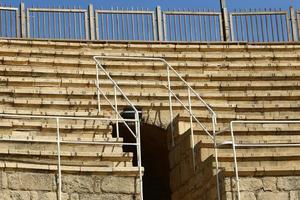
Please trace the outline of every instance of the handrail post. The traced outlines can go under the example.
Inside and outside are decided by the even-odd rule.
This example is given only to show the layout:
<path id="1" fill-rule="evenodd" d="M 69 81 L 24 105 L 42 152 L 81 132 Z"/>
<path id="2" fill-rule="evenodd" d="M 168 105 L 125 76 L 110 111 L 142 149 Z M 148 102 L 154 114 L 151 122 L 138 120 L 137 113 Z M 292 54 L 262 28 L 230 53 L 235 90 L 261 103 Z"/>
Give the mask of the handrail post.
<path id="1" fill-rule="evenodd" d="M 161 8 L 162 7 L 158 6 L 156 8 L 156 15 L 157 25 L 157 29 L 158 41 L 163 41 L 163 32 L 162 17 L 162 13 Z"/>
<path id="2" fill-rule="evenodd" d="M 231 122 L 230 125 L 231 137 L 232 141 L 232 145 L 234 160 L 234 165 L 236 180 L 237 197 L 238 200 L 240 200 L 240 189 L 239 180 L 238 169 L 237 160 L 236 149 L 235 142 L 233 127 L 233 122 Z"/>
<path id="3" fill-rule="evenodd" d="M 171 87 L 170 72 L 169 66 L 167 66 L 167 73 L 168 89 L 169 102 L 170 116 L 170 122 L 171 136 L 172 138 L 171 139 L 173 148 L 175 146 L 174 135 L 173 118 L 173 111 L 172 100 Z"/>
<path id="4" fill-rule="evenodd" d="M 290 9 L 290 16 L 292 31 L 292 37 L 293 41 L 297 41 L 298 40 L 297 35 L 297 25 L 296 21 L 295 10 L 293 6 L 291 6 Z"/>
<path id="5" fill-rule="evenodd" d="M 24 2 L 21 2 L 20 5 L 20 20 L 21 24 L 20 22 L 21 29 L 20 27 L 21 33 L 21 38 L 26 38 L 26 19 L 25 21 L 26 15 L 25 10 L 25 6 Z M 16 25 L 19 26 L 19 24 Z"/>
<path id="6" fill-rule="evenodd" d="M 215 158 L 216 166 L 216 173 L 217 189 L 217 194 L 218 200 L 221 200 L 220 190 L 219 175 L 219 170 L 218 153 L 217 145 L 216 130 L 216 118 L 214 114 L 212 117 L 212 125 L 213 129 L 214 143 Z"/>
<path id="7" fill-rule="evenodd" d="M 136 132 L 137 152 L 138 167 L 139 171 L 139 177 L 140 195 L 140 199 L 143 200 L 143 182 L 142 165 L 141 148 L 141 142 L 140 125 L 139 114 L 137 110 L 135 112 L 135 126 Z"/>
<path id="8" fill-rule="evenodd" d="M 191 94 L 189 86 L 188 88 L 188 101 L 189 107 L 190 123 L 190 140 L 192 152 L 192 159 L 194 172 L 196 171 L 195 154 L 195 149 L 194 151 L 195 144 L 194 137 L 193 120 L 192 111 Z"/>
<path id="9" fill-rule="evenodd" d="M 223 36 L 224 36 L 223 40 L 226 41 L 230 41 L 230 26 L 229 21 L 228 12 L 226 4 L 226 0 L 220 0 L 220 4 L 222 15 L 222 21 L 224 33 Z"/>
<path id="10" fill-rule="evenodd" d="M 98 63 L 96 63 L 96 86 L 97 96 L 97 100 L 98 112 L 99 114 L 101 110 L 100 99 L 100 93 L 99 89 L 100 85 L 99 80 L 99 74 Z"/>
<path id="11" fill-rule="evenodd" d="M 60 130 L 59 119 L 57 116 L 56 120 L 57 132 L 57 157 L 58 161 L 57 165 L 58 177 L 57 183 L 58 181 L 58 200 L 61 200 L 62 187 L 61 172 L 61 159 L 60 142 Z"/>
<path id="12" fill-rule="evenodd" d="M 117 89 L 115 85 L 114 88 L 114 99 L 116 114 L 116 120 L 117 118 L 116 125 L 116 131 L 117 137 L 119 140 L 119 123 L 118 118 L 119 120 L 118 115 L 118 111 L 117 96 Z"/>
<path id="13" fill-rule="evenodd" d="M 95 40 L 95 33 L 94 18 L 94 12 L 93 5 L 91 4 L 88 5 L 89 19 L 89 26 L 90 36 L 90 40 Z"/>

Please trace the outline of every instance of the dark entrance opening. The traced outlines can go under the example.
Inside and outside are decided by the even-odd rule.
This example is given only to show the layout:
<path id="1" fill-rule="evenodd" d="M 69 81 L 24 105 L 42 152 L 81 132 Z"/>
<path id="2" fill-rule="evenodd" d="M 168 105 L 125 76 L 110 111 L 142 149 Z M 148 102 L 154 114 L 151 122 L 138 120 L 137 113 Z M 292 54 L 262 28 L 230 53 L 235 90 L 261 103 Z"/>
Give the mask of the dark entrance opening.
<path id="1" fill-rule="evenodd" d="M 168 157 L 167 136 L 167 131 L 156 126 L 147 124 L 141 123 L 141 136 L 142 158 L 142 163 L 145 170 L 143 178 L 143 182 L 144 200 L 170 200 L 169 173 L 169 161 Z M 124 138 L 124 142 L 135 142 L 135 138 L 131 134 L 128 129 L 125 125 L 119 124 L 120 132 L 119 130 L 120 137 Z M 125 146 L 122 148 L 126 152 L 134 152 L 134 165 L 137 165 L 136 152 L 135 147 Z M 116 136 L 116 129 L 114 125 L 113 131 L 113 135 Z M 134 130 L 134 126 L 130 128 Z"/>

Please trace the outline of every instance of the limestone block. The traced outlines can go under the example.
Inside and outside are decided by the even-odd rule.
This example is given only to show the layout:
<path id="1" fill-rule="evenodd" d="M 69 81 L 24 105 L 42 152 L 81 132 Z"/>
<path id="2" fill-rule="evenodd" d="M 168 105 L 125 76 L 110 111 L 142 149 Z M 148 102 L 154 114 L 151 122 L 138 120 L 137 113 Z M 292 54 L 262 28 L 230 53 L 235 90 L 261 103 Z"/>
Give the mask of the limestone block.
<path id="1" fill-rule="evenodd" d="M 56 200 L 57 198 L 57 193 L 55 192 L 46 192 L 48 193 L 44 193 L 40 195 L 39 200 Z M 69 195 L 65 193 L 62 193 L 62 200 L 69 200 Z"/>
<path id="2" fill-rule="evenodd" d="M 276 191 L 277 187 L 276 186 L 277 179 L 274 177 L 263 177 L 262 179 L 263 183 L 263 187 L 264 191 Z"/>
<path id="3" fill-rule="evenodd" d="M 108 176 L 103 178 L 101 186 L 102 191 L 110 193 L 117 193 L 134 194 L 139 192 L 137 183 L 136 178 L 132 177 L 122 177 Z"/>
<path id="4" fill-rule="evenodd" d="M 7 174 L 8 186 L 10 189 L 19 190 L 41 191 L 53 191 L 54 186 L 55 182 L 54 179 L 54 175 L 50 174 L 38 173 L 26 173 L 19 172 L 11 174 Z"/>
<path id="5" fill-rule="evenodd" d="M 79 200 L 79 195 L 76 193 L 72 193 L 74 194 L 70 194 L 70 200 Z"/>
<path id="6" fill-rule="evenodd" d="M 252 192 L 241 192 L 240 195 L 241 199 L 244 200 L 256 200 L 255 194 Z M 237 200 L 237 196 L 235 192 L 233 197 L 233 194 L 231 192 L 227 192 L 226 195 L 226 200 Z"/>
<path id="7" fill-rule="evenodd" d="M 80 196 L 80 200 L 101 200 L 99 199 L 104 200 L 119 200 L 119 199 L 118 195 L 112 194 L 81 194 Z"/>
<path id="8" fill-rule="evenodd" d="M 289 200 L 289 193 L 285 192 L 259 192 L 257 196 L 257 200 Z"/>
<path id="9" fill-rule="evenodd" d="M 84 176 L 68 175 L 64 175 L 66 176 L 62 176 L 62 191 L 68 193 L 75 193 L 73 192 L 82 193 L 93 193 L 94 184 L 93 177 L 91 176 Z"/>
<path id="10" fill-rule="evenodd" d="M 30 192 L 26 191 L 16 191 L 2 190 L 4 191 L 0 191 L 0 200 L 31 200 L 31 197 Z"/>
<path id="11" fill-rule="evenodd" d="M 263 188 L 262 180 L 258 178 L 244 178 L 240 179 L 240 190 L 243 191 L 255 191 Z"/>
<path id="12" fill-rule="evenodd" d="M 287 191 L 294 190 L 300 190 L 300 177 L 293 176 L 295 177 L 278 177 L 278 180 L 277 185 L 278 189 L 287 190 Z"/>
<path id="13" fill-rule="evenodd" d="M 290 200 L 299 200 L 300 198 L 300 191 L 290 191 Z"/>

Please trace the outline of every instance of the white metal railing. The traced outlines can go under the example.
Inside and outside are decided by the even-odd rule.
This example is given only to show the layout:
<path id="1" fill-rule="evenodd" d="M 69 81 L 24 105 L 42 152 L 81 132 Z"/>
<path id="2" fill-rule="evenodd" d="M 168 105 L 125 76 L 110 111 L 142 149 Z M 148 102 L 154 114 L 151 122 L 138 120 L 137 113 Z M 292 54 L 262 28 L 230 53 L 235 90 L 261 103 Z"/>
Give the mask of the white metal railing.
<path id="1" fill-rule="evenodd" d="M 12 138 L 0 137 L 0 141 L 19 142 L 31 142 L 29 143 L 35 142 L 52 143 L 56 143 L 57 145 L 57 171 L 58 175 L 57 182 L 58 185 L 57 190 L 58 196 L 58 200 L 62 200 L 62 188 L 61 157 L 61 152 L 60 150 L 61 144 L 78 144 L 111 145 L 118 145 L 135 146 L 138 148 L 139 144 L 137 142 L 135 143 L 127 143 L 111 141 L 80 141 L 62 140 L 62 138 L 60 132 L 60 120 L 91 120 L 107 122 L 117 122 L 121 123 L 130 122 L 135 122 L 135 120 L 131 119 L 113 119 L 107 118 L 77 117 L 55 116 L 49 116 L 29 115 L 7 114 L 0 114 L 0 118 L 17 119 L 42 119 L 55 120 L 56 126 L 56 140 L 48 140 L 34 139 L 30 140 L 22 139 L 16 139 Z"/>
<path id="2" fill-rule="evenodd" d="M 112 78 L 109 73 L 103 66 L 104 59 L 108 59 L 106 58 L 112 59 L 112 57 L 100 56 L 94 56 L 93 59 L 95 60 L 96 64 L 96 79 L 95 83 L 97 90 L 97 101 L 98 109 L 99 113 L 101 110 L 100 99 L 102 94 L 103 97 L 109 104 L 115 113 L 116 121 L 116 130 L 117 138 L 119 138 L 119 122 L 123 122 L 124 124 L 128 129 L 132 135 L 136 140 L 137 154 L 137 159 L 139 172 L 140 196 L 141 200 L 143 200 L 143 188 L 142 169 L 141 146 L 140 123 L 139 112 L 133 104 L 128 98 L 118 85 Z M 130 120 L 130 122 L 134 122 L 134 131 L 127 122 L 129 122 L 122 117 L 118 109 L 118 103 L 117 98 L 118 92 L 125 100 L 131 108 L 133 113 L 134 113 L 134 120 Z M 99 72 L 103 72 L 105 76 L 109 79 L 113 86 L 114 92 L 114 102 L 112 103 L 100 86 L 101 86 L 99 78 Z"/>
<path id="3" fill-rule="evenodd" d="M 212 140 L 215 146 L 215 153 L 216 163 L 218 163 L 217 158 L 218 158 L 217 154 L 218 154 L 216 146 L 217 144 L 215 139 L 217 119 L 217 115 L 213 110 L 195 90 L 191 87 L 173 67 L 163 58 L 145 57 L 139 57 L 121 56 L 123 57 L 115 56 L 95 56 L 94 58 L 97 64 L 96 67 L 97 77 L 96 81 L 98 101 L 98 108 L 100 111 L 100 92 L 113 108 L 116 113 L 116 118 L 121 117 L 118 112 L 117 108 L 117 104 L 116 97 L 117 96 L 116 89 L 118 89 L 125 99 L 133 109 L 136 115 L 138 116 L 138 112 L 126 96 L 120 89 L 115 82 L 110 76 L 108 72 L 104 69 L 101 63 L 104 59 L 119 60 L 128 60 L 151 61 L 155 61 L 162 62 L 166 66 L 168 86 L 166 87 L 168 91 L 169 98 L 170 120 L 170 125 L 172 137 L 172 144 L 174 147 L 175 141 L 174 143 L 173 112 L 172 98 L 173 96 L 188 113 L 190 118 L 190 128 L 191 134 L 190 136 L 192 153 L 193 165 L 195 171 L 195 154 L 194 149 L 195 145 L 194 138 L 194 127 L 193 125 L 195 121 Z M 211 120 L 213 129 L 212 134 L 204 124 L 199 121 L 195 115 L 192 110 L 193 107 L 191 99 L 192 95 L 194 96 L 201 102 L 211 115 Z M 109 79 L 113 82 L 114 86 L 114 93 L 115 105 L 112 104 L 108 98 L 100 88 L 99 75 L 98 71 L 99 71 L 98 67 L 102 70 Z M 188 97 L 188 105 L 185 105 L 175 93 L 172 89 L 171 78 L 171 73 L 174 73 L 177 78 L 182 82 L 187 89 Z M 219 169 L 217 165 L 217 183 L 218 199 L 220 199 L 219 186 L 219 180 L 218 175 Z"/>
<path id="4" fill-rule="evenodd" d="M 300 121 L 298 120 L 279 121 L 273 120 L 270 121 L 266 120 L 235 120 L 230 122 L 230 128 L 229 128 L 231 135 L 231 141 L 225 141 L 217 145 L 219 147 L 225 145 L 232 145 L 234 163 L 234 167 L 236 183 L 237 196 L 238 200 L 241 200 L 240 189 L 240 184 L 238 170 L 237 156 L 236 151 L 236 147 L 300 147 L 300 143 L 269 143 L 265 144 L 259 143 L 237 143 L 235 142 L 234 129 L 234 124 L 300 124 Z"/>

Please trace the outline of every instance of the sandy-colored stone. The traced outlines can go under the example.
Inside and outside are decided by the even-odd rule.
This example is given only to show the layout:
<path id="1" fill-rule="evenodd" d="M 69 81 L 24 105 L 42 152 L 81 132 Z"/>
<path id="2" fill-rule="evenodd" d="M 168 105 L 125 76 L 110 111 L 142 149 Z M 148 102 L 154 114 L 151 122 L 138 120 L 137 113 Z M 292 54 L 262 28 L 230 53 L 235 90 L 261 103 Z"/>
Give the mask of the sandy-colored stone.
<path id="1" fill-rule="evenodd" d="M 257 198 L 257 200 L 289 200 L 289 193 L 283 192 L 260 192 L 262 193 L 258 193 Z"/>
<path id="2" fill-rule="evenodd" d="M 31 197 L 30 192 L 26 191 L 14 191 L 2 190 L 4 191 L 0 191 L 0 200 L 31 200 Z"/>
<path id="3" fill-rule="evenodd" d="M 264 191 L 274 191 L 278 188 L 276 187 L 277 179 L 274 177 L 266 177 L 262 178 L 263 183 L 263 187 Z"/>
<path id="4" fill-rule="evenodd" d="M 293 176 L 289 177 L 278 177 L 278 180 L 277 185 L 278 189 L 289 191 L 292 190 L 300 190 L 300 177 L 298 176 L 299 177 Z"/>
<path id="5" fill-rule="evenodd" d="M 77 193 L 93 193 L 94 184 L 92 176 L 84 176 L 70 175 L 66 175 L 68 176 L 63 176 L 62 181 L 62 190 L 63 192 L 72 193 L 76 192 Z"/>
<path id="6" fill-rule="evenodd" d="M 290 193 L 290 200 L 299 200 L 300 198 L 300 191 L 290 191 L 289 195 Z"/>
<path id="7" fill-rule="evenodd" d="M 138 192 L 137 189 L 138 189 L 136 180 L 132 177 L 119 177 L 109 176 L 103 178 L 101 187 L 104 192 L 113 193 L 118 193 L 133 194 Z"/>

